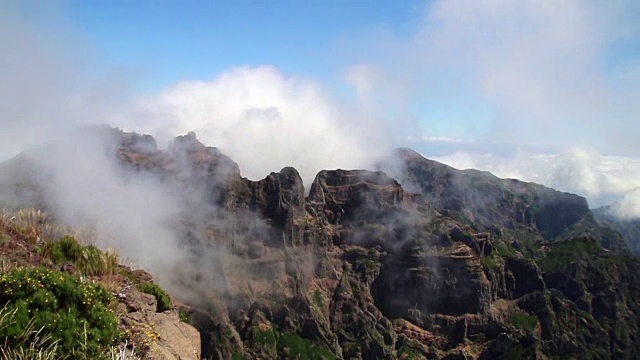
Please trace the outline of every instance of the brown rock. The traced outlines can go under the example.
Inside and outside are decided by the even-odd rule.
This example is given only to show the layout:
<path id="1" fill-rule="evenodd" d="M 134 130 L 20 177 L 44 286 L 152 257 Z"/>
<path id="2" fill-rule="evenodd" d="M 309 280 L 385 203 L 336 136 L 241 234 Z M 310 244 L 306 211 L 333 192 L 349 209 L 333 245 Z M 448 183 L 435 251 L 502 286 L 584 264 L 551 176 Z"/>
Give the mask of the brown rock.
<path id="1" fill-rule="evenodd" d="M 201 346 L 199 333 L 195 328 L 188 324 L 181 322 L 176 313 L 170 312 L 163 313 L 154 313 L 150 320 L 158 337 L 157 341 L 150 348 L 148 359 L 153 360 L 199 360 L 201 357 Z"/>

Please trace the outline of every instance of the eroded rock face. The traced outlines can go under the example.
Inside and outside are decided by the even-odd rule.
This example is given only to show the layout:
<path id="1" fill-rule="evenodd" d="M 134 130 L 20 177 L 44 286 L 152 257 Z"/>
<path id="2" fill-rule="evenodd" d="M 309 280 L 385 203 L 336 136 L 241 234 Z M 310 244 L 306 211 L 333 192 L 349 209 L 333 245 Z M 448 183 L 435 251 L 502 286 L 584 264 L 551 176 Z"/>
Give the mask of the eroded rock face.
<path id="1" fill-rule="evenodd" d="M 201 359 L 201 354 L 200 333 L 192 326 L 180 321 L 177 314 L 165 312 L 166 313 L 156 313 L 152 318 L 148 319 L 152 325 L 158 336 L 157 342 L 152 345 L 150 352 L 149 359 L 158 360 L 197 360 Z"/>
<path id="2" fill-rule="evenodd" d="M 201 343 L 200 334 L 197 329 L 190 325 L 181 321 L 176 310 L 170 310 L 163 312 L 157 312 L 157 301 L 155 296 L 141 292 L 134 286 L 129 286 L 121 293 L 116 295 L 124 308 L 121 320 L 127 327 L 128 331 L 127 336 L 134 339 L 138 344 L 144 344 L 146 350 L 143 357 L 149 360 L 201 360 Z M 139 352 L 144 349 L 135 349 Z"/>
<path id="3" fill-rule="evenodd" d="M 373 221 L 385 215 L 384 211 L 403 203 L 404 190 L 399 183 L 382 172 L 375 172 L 363 170 L 340 170 L 330 171 L 324 170 L 317 175 L 311 187 L 309 195 L 309 203 L 322 204 L 324 215 L 329 223 L 333 224 L 359 220 L 366 221 Z"/>
<path id="4" fill-rule="evenodd" d="M 302 245 L 304 228 L 303 224 L 306 213 L 305 208 L 305 197 L 304 188 L 301 177 L 294 168 L 288 167 L 277 173 L 272 173 L 262 180 L 256 182 L 248 180 L 245 180 L 251 193 L 250 206 L 253 210 L 257 211 L 275 227 L 284 231 L 289 244 Z"/>

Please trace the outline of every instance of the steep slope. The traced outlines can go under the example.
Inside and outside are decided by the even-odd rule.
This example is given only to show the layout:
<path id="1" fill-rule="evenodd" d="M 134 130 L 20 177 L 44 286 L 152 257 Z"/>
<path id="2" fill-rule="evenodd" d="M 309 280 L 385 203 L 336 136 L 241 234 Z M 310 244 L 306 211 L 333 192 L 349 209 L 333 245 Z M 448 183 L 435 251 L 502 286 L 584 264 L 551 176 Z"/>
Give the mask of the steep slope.
<path id="1" fill-rule="evenodd" d="M 604 226 L 614 229 L 620 233 L 625 241 L 630 251 L 636 254 L 640 254 L 640 219 L 621 219 L 614 214 L 610 206 L 605 206 L 593 210 L 593 213 L 597 221 Z"/>

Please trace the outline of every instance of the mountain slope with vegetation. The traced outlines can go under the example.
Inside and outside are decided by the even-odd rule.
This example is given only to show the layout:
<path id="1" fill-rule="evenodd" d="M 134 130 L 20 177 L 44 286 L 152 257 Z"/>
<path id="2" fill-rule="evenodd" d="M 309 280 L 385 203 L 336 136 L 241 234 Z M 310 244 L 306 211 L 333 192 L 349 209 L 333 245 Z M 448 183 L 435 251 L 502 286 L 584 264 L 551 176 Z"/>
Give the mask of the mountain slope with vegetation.
<path id="1" fill-rule="evenodd" d="M 318 173 L 307 193 L 297 170 L 287 167 L 256 182 L 242 177 L 238 165 L 217 149 L 202 145 L 192 133 L 175 139 L 166 151 L 158 149 L 151 137 L 105 128 L 114 143 L 110 156 L 127 177 L 153 177 L 176 192 L 187 210 L 174 225 L 187 260 L 180 263 L 178 283 L 171 283 L 175 296 L 191 307 L 183 315 L 199 332 L 203 359 L 549 359 L 632 359 L 639 350 L 640 261 L 628 253 L 619 233 L 596 222 L 584 198 L 534 184 L 504 179 L 480 171 L 460 171 L 427 159 L 408 149 L 398 150 L 394 167 L 404 170 L 397 180 L 386 175 L 384 163 L 379 170 L 324 170 Z M 36 179 L 21 177 L 16 162 L 3 167 L 16 169 L 3 188 L 32 205 L 47 207 L 47 188 Z M 75 264 L 76 272 L 85 268 Z"/>
<path id="2" fill-rule="evenodd" d="M 199 333 L 192 327 L 180 321 L 167 294 L 151 281 L 151 276 L 143 271 L 120 265 L 117 253 L 110 251 L 102 251 L 91 245 L 82 245 L 76 238 L 90 239 L 90 233 L 55 224 L 50 215 L 39 210 L 24 209 L 16 212 L 4 212 L 0 214 L 0 330 L 0 355 L 8 359 L 200 359 Z M 176 327 L 180 331 L 165 331 L 168 326 Z"/>

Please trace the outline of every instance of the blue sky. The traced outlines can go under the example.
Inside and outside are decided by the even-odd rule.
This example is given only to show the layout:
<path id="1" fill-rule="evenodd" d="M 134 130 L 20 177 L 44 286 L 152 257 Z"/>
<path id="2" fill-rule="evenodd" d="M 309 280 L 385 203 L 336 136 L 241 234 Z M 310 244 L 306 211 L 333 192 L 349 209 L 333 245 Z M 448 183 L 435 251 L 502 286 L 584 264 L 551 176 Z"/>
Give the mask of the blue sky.
<path id="1" fill-rule="evenodd" d="M 208 79 L 233 66 L 245 65 L 256 66 L 267 64 L 276 66 L 286 73 L 329 79 L 335 75 L 336 65 L 345 60 L 335 53 L 343 38 L 357 38 L 373 31 L 392 31 L 399 34 L 409 34 L 422 17 L 425 5 L 420 1 L 331 1 L 128 1 L 75 1 L 62 3 L 61 10 L 72 26 L 77 28 L 99 53 L 105 67 L 120 67 L 141 70 L 143 74 L 138 85 L 142 90 L 156 90 L 181 80 L 194 79 Z"/>
<path id="2" fill-rule="evenodd" d="M 73 57 L 82 58 L 86 76 L 98 79 L 124 77 L 129 91 L 135 94 L 158 92 L 180 81 L 212 79 L 237 66 L 274 66 L 286 75 L 310 78 L 322 84 L 326 91 L 346 102 L 355 101 L 354 84 L 344 78 L 356 66 L 367 66 L 377 88 L 370 91 L 376 102 L 383 104 L 376 112 L 404 124 L 409 122 L 426 137 L 445 137 L 465 140 L 525 143 L 533 145 L 554 145 L 566 136 L 540 142 L 541 136 L 559 129 L 552 127 L 511 126 L 515 123 L 533 123 L 548 117 L 558 117 L 563 126 L 577 129 L 594 112 L 579 110 L 593 93 L 606 92 L 613 98 L 616 91 L 633 92 L 634 78 L 627 73 L 629 63 L 634 76 L 640 54 L 640 44 L 633 14 L 640 14 L 632 1 L 617 1 L 608 6 L 596 1 L 538 2 L 469 2 L 412 0 L 394 1 L 145 1 L 99 1 L 23 2 L 7 8 L 53 43 L 60 42 Z M 613 141 L 597 139 L 602 133 L 598 127 L 590 124 L 574 131 L 575 145 L 594 145 L 601 151 L 628 154 L 628 149 L 607 147 Z M 521 61 L 521 47 L 531 47 L 530 62 L 505 74 L 501 68 L 503 59 L 511 65 Z M 612 116 L 620 106 L 612 102 L 593 122 Z M 567 104 L 556 103 L 553 99 L 585 90 L 589 94 L 579 94 Z M 530 84 L 540 86 L 521 98 L 507 99 Z M 534 108 L 516 103 L 529 102 L 532 97 L 548 97 Z M 506 83 L 513 76 L 514 84 Z M 586 85 L 578 79 L 584 76 Z M 498 136 L 497 130 L 507 132 Z"/>
<path id="3" fill-rule="evenodd" d="M 0 69 L 0 123 L 5 130 L 0 147 L 0 154 L 13 154 L 27 141 L 40 139 L 65 124 L 105 122 L 130 130 L 152 133 L 162 140 L 193 129 L 206 144 L 220 147 L 237 160 L 245 173 L 257 178 L 284 165 L 307 167 L 311 177 L 319 168 L 363 166 L 377 154 L 399 145 L 409 146 L 460 167 L 483 167 L 501 175 L 548 182 L 560 188 L 596 197 L 604 193 L 620 194 L 640 186 L 640 170 L 620 171 L 619 158 L 640 158 L 640 23 L 640 3 L 634 0 L 499 1 L 485 0 L 319 1 L 42 1 L 0 2 L 0 47 L 4 55 Z M 558 164 L 558 177 L 537 177 L 541 165 L 529 166 L 525 159 L 540 159 L 541 154 L 586 169 L 585 183 L 570 183 Z M 265 148 L 273 148 L 267 156 L 261 156 Z"/>

